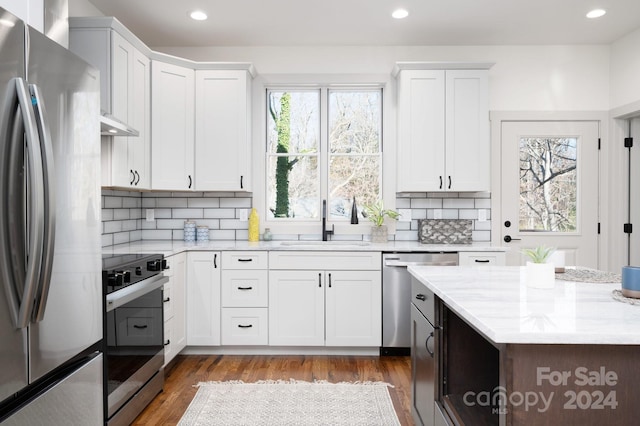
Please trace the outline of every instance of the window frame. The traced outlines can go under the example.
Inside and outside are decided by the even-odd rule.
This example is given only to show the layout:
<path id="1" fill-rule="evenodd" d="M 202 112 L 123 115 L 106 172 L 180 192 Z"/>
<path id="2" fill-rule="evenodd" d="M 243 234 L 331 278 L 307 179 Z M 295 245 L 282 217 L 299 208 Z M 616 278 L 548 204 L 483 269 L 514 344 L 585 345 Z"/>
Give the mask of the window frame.
<path id="1" fill-rule="evenodd" d="M 396 108 L 391 99 L 395 99 L 395 87 L 392 83 L 391 75 L 346 74 L 326 75 L 319 74 L 299 75 L 277 74 L 271 75 L 266 74 L 257 76 L 253 88 L 253 128 L 260 130 L 253 132 L 253 158 L 254 180 L 253 207 L 257 209 L 260 216 L 260 232 L 269 227 L 275 238 L 283 240 L 300 239 L 318 240 L 321 236 L 322 218 L 314 219 L 270 220 L 266 214 L 266 196 L 267 192 L 266 167 L 268 159 L 267 133 L 268 129 L 267 114 L 267 90 L 321 90 L 320 101 L 320 133 L 319 160 L 321 177 L 320 182 L 320 196 L 321 201 L 328 192 L 328 104 L 327 91 L 337 89 L 345 90 L 372 89 L 382 89 L 381 181 L 382 198 L 386 208 L 395 209 L 396 180 L 395 159 L 395 124 Z M 358 225 L 352 225 L 348 221 L 327 219 L 327 227 L 335 226 L 335 232 L 331 239 L 353 239 L 357 235 L 369 235 L 371 222 L 361 218 Z M 388 221 L 390 234 L 395 234 L 395 221 Z"/>

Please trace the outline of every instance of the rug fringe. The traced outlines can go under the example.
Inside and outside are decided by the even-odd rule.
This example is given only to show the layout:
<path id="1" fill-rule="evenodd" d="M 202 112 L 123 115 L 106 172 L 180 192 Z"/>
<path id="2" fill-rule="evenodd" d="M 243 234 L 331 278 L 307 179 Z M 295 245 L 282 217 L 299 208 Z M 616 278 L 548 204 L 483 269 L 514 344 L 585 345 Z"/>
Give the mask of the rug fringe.
<path id="1" fill-rule="evenodd" d="M 277 379 L 279 380 L 261 380 L 254 382 L 245 382 L 241 380 L 221 381 L 216 381 L 200 382 L 192 387 L 198 387 L 212 385 L 228 385 L 251 384 L 306 384 L 310 385 L 314 384 L 337 385 L 356 385 L 379 386 L 385 386 L 393 388 L 396 387 L 389 383 L 381 381 L 357 381 L 351 382 L 345 381 L 334 383 L 332 383 L 326 380 L 319 380 L 317 379 L 312 382 L 290 378 L 289 380 Z"/>

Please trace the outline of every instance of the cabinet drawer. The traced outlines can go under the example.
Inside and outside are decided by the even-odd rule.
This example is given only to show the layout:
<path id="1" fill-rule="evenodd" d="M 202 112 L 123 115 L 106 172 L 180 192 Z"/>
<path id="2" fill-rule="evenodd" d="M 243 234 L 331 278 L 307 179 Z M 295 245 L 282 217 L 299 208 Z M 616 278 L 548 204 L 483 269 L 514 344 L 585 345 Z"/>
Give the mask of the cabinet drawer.
<path id="1" fill-rule="evenodd" d="M 246 271 L 240 270 L 224 270 L 222 273 L 222 307 L 268 307 L 268 270 L 250 270 Z"/>
<path id="2" fill-rule="evenodd" d="M 138 346 L 161 345 L 164 339 L 163 330 L 163 317 L 161 308 L 117 308 L 115 317 L 117 333 L 116 342 L 116 346 Z"/>
<path id="3" fill-rule="evenodd" d="M 267 308 L 223 308 L 221 322 L 222 326 L 221 341 L 223 345 L 268 345 L 268 315 Z"/>
<path id="4" fill-rule="evenodd" d="M 268 252 L 260 251 L 226 251 L 222 253 L 222 269 L 240 269 L 244 270 L 251 269 L 267 269 L 268 265 Z"/>
<path id="5" fill-rule="evenodd" d="M 435 296 L 433 292 L 426 287 L 423 283 L 412 277 L 411 280 L 411 301 L 424 316 L 430 321 L 432 325 L 435 324 Z"/>
<path id="6" fill-rule="evenodd" d="M 301 270 L 381 270 L 381 252 L 368 252 L 352 251 L 322 252 L 306 251 L 295 252 L 289 251 L 273 251 L 269 253 L 269 261 L 270 269 Z"/>
<path id="7" fill-rule="evenodd" d="M 505 252 L 459 252 L 459 266 L 485 266 L 489 265 L 498 266 L 505 266 Z"/>

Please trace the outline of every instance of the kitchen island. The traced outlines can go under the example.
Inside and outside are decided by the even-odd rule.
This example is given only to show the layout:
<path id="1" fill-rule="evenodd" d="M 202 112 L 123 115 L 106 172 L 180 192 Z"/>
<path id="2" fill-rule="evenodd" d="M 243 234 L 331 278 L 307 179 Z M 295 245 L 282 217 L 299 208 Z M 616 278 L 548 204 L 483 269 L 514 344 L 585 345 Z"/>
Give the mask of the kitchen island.
<path id="1" fill-rule="evenodd" d="M 589 425 L 612 424 L 635 424 L 640 417 L 640 406 L 635 399 L 640 388 L 640 332 L 640 307 L 614 300 L 611 291 L 620 288 L 620 284 L 583 283 L 557 280 L 553 289 L 533 289 L 525 286 L 525 269 L 518 267 L 458 267 L 452 268 L 411 266 L 409 271 L 428 295 L 433 293 L 435 306 L 435 382 L 436 418 L 440 414 L 450 423 L 517 425 L 582 424 Z"/>

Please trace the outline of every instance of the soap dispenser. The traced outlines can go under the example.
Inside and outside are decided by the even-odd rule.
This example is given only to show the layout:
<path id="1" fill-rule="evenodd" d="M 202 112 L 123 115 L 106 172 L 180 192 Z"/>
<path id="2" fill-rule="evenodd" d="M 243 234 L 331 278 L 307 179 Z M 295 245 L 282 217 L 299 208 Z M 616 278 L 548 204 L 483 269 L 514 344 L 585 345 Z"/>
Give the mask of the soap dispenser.
<path id="1" fill-rule="evenodd" d="M 253 207 L 249 216 L 248 233 L 248 240 L 251 242 L 255 242 L 259 241 L 259 217 L 256 209 Z"/>
<path id="2" fill-rule="evenodd" d="M 358 219 L 358 215 L 356 202 L 355 195 L 353 198 L 351 214 L 351 224 L 357 224 L 359 223 Z"/>

